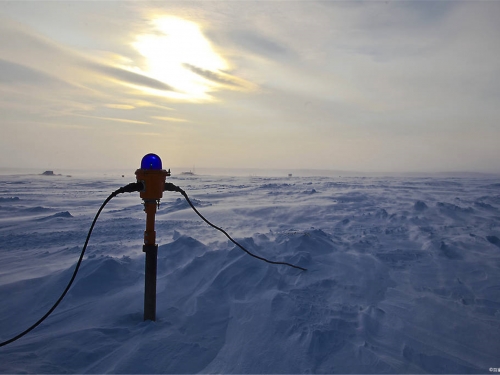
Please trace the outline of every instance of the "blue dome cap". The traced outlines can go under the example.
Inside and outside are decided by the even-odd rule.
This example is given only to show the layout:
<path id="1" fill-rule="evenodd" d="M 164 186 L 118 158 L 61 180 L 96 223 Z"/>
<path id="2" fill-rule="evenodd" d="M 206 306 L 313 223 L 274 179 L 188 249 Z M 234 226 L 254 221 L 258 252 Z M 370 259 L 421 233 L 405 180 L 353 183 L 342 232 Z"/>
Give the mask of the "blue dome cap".
<path id="1" fill-rule="evenodd" d="M 146 155 L 142 158 L 141 165 L 141 169 L 152 170 L 161 170 L 162 168 L 162 162 L 159 156 L 155 154 L 151 153 Z"/>

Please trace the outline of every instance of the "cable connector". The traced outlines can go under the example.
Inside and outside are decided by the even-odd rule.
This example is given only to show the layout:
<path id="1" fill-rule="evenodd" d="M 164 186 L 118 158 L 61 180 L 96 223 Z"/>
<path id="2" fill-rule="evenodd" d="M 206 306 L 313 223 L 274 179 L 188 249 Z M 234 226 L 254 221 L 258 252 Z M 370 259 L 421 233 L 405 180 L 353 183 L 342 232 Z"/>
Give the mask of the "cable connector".
<path id="1" fill-rule="evenodd" d="M 122 193 L 126 193 L 139 192 L 143 190 L 144 188 L 144 186 L 142 182 L 138 181 L 139 182 L 131 183 L 118 189 L 114 192 L 113 191 L 114 196 L 115 196 Z"/>
<path id="2" fill-rule="evenodd" d="M 169 191 L 178 192 L 184 195 L 185 194 L 184 190 L 177 186 L 171 183 L 165 183 L 164 191 Z"/>

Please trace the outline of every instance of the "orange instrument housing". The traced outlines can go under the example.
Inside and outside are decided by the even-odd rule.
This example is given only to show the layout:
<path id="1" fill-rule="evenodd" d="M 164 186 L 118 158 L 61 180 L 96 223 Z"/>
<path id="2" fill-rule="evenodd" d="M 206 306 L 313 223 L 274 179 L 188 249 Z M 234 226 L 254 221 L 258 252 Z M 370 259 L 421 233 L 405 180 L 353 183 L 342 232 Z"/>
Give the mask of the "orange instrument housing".
<path id="1" fill-rule="evenodd" d="M 144 245 L 155 245 L 156 240 L 155 223 L 155 217 L 156 211 L 159 201 L 162 197 L 165 186 L 166 177 L 171 174 L 165 170 L 139 169 L 135 172 L 138 182 L 142 182 L 144 189 L 140 192 L 140 196 L 144 201 L 144 209 L 146 213 L 146 230 L 144 233 Z"/>
<path id="2" fill-rule="evenodd" d="M 169 171 L 164 170 L 144 169 L 137 169 L 135 173 L 138 182 L 142 182 L 144 186 L 144 190 L 140 191 L 140 197 L 146 200 L 158 200 L 162 198 L 165 185 L 166 177 L 170 175 Z"/>

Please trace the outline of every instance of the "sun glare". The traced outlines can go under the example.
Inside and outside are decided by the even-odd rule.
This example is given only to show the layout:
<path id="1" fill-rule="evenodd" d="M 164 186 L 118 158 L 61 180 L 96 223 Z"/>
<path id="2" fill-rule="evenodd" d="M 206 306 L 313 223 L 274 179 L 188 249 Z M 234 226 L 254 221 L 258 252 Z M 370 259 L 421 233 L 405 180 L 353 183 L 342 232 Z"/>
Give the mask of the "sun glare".
<path id="1" fill-rule="evenodd" d="M 204 77 L 195 70 L 213 72 L 228 69 L 228 64 L 222 57 L 215 52 L 210 43 L 203 34 L 200 28 L 196 23 L 175 17 L 163 17 L 151 21 L 156 30 L 155 34 L 147 34 L 138 36 L 132 46 L 146 59 L 147 67 L 139 72 L 174 87 L 177 92 L 165 92 L 164 95 L 177 99 L 194 100 L 205 100 L 210 98 L 208 93 L 216 89 L 221 84 L 216 81 Z M 196 67 L 190 70 L 189 67 Z"/>

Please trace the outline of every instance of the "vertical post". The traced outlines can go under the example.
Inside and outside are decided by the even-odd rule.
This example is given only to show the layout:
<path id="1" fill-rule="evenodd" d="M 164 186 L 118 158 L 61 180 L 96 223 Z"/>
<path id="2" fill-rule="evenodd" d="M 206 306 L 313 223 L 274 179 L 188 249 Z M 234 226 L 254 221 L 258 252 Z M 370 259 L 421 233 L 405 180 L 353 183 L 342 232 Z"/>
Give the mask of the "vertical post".
<path id="1" fill-rule="evenodd" d="M 156 321 L 156 294 L 157 272 L 157 254 L 158 246 L 155 239 L 156 233 L 154 229 L 157 202 L 154 200 L 145 200 L 144 203 L 146 215 L 146 230 L 144 233 L 144 240 L 143 253 L 144 251 L 146 256 L 145 265 L 145 283 L 144 306 L 144 320 Z"/>
<path id="2" fill-rule="evenodd" d="M 156 321 L 156 292 L 157 270 L 157 253 L 158 245 L 144 245 L 143 250 L 146 254 L 145 271 L 145 283 L 144 306 L 144 320 Z"/>
<path id="3" fill-rule="evenodd" d="M 144 320 L 156 321 L 156 293 L 157 271 L 157 260 L 158 246 L 156 243 L 155 220 L 155 214 L 164 190 L 166 177 L 170 175 L 170 171 L 162 170 L 162 162 L 158 155 L 154 154 L 148 154 L 141 160 L 141 168 L 135 172 L 138 181 L 143 183 L 144 189 L 139 193 L 144 202 L 144 210 L 146 213 L 146 229 L 144 233 L 144 242 L 143 251 L 146 255 L 145 266 L 145 283 L 144 306 Z"/>

